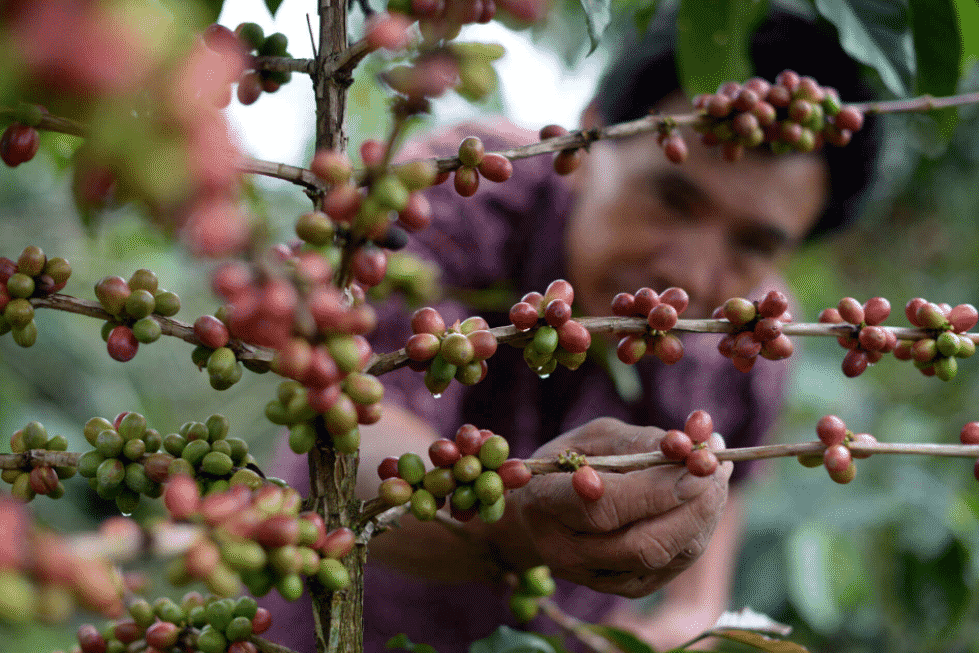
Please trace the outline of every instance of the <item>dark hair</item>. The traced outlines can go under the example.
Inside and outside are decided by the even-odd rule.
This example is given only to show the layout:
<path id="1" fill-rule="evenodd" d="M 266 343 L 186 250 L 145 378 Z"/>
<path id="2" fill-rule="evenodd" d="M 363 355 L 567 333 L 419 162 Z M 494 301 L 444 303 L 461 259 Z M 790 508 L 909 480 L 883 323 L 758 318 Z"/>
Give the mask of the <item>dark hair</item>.
<path id="1" fill-rule="evenodd" d="M 873 100 L 874 94 L 863 80 L 860 68 L 841 48 L 833 27 L 824 20 L 810 20 L 774 8 L 765 20 L 759 24 L 751 42 L 751 57 L 756 75 L 771 81 L 783 69 L 792 69 L 803 75 L 810 75 L 819 82 L 836 88 L 844 102 Z M 633 37 L 603 76 L 595 95 L 600 118 L 608 125 L 647 116 L 651 108 L 680 87 L 676 71 L 675 50 L 675 12 L 661 12 L 640 42 Z M 826 161 L 830 172 L 830 195 L 826 208 L 806 238 L 817 237 L 849 225 L 859 216 L 875 174 L 881 139 L 879 121 L 867 115 L 864 128 L 855 134 L 850 144 L 843 148 L 824 146 L 820 152 Z"/>

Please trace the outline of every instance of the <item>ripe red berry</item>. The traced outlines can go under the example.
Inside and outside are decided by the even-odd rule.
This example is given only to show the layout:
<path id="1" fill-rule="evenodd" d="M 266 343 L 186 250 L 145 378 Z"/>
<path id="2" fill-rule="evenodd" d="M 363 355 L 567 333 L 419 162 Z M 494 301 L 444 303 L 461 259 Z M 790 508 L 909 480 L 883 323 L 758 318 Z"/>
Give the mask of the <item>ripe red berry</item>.
<path id="1" fill-rule="evenodd" d="M 587 502 L 594 502 L 600 500 L 604 493 L 604 482 L 600 475 L 589 465 L 583 465 L 573 472 L 571 480 L 572 486 L 581 499 Z"/>
<path id="2" fill-rule="evenodd" d="M 842 371 L 846 377 L 853 378 L 863 373 L 866 369 L 869 363 L 867 352 L 857 349 L 850 349 L 844 357 L 842 364 Z"/>
<path id="3" fill-rule="evenodd" d="M 979 313 L 974 305 L 968 304 L 960 304 L 951 309 L 948 315 L 948 320 L 951 325 L 953 330 L 957 333 L 963 333 L 974 327 L 979 319 Z"/>
<path id="4" fill-rule="evenodd" d="M 613 315 L 623 317 L 634 316 L 634 307 L 635 299 L 633 295 L 629 293 L 623 292 L 615 295 L 611 304 L 611 308 Z"/>
<path id="5" fill-rule="evenodd" d="M 692 475 L 703 477 L 709 476 L 715 472 L 719 465 L 719 461 L 715 453 L 709 449 L 705 448 L 695 449 L 686 457 L 686 464 L 687 468 Z"/>
<path id="6" fill-rule="evenodd" d="M 483 156 L 481 161 L 478 165 L 478 169 L 480 174 L 490 181 L 499 183 L 506 181 L 512 176 L 513 170 L 513 166 L 509 159 L 501 155 L 494 153 L 488 153 Z"/>
<path id="7" fill-rule="evenodd" d="M 850 445 L 872 445 L 878 442 L 876 438 L 872 434 L 866 433 L 853 434 Z M 858 458 L 862 459 L 869 458 L 871 454 L 869 453 L 855 453 L 851 448 L 851 454 L 854 459 Z"/>
<path id="8" fill-rule="evenodd" d="M 656 337 L 653 346 L 653 354 L 665 364 L 670 365 L 674 364 L 682 358 L 684 352 L 684 348 L 681 340 L 675 335 L 671 333 L 667 333 Z"/>
<path id="9" fill-rule="evenodd" d="M 979 422 L 974 421 L 965 424 L 960 431 L 960 439 L 961 443 L 966 445 L 979 444 Z"/>
<path id="10" fill-rule="evenodd" d="M 546 306 L 544 313 L 544 319 L 549 325 L 556 328 L 561 326 L 571 319 L 571 306 L 563 299 L 558 298 L 550 301 Z"/>
<path id="11" fill-rule="evenodd" d="M 764 343 L 761 350 L 760 355 L 769 360 L 781 360 L 790 357 L 794 351 L 794 347 L 790 338 L 783 333 L 774 339 Z"/>
<path id="12" fill-rule="evenodd" d="M 469 197 L 475 194 L 478 189 L 479 183 L 479 175 L 475 167 L 461 166 L 455 171 L 454 178 L 454 186 L 458 194 L 464 197 Z"/>
<path id="13" fill-rule="evenodd" d="M 643 287 L 636 291 L 634 295 L 634 300 L 633 309 L 635 314 L 646 317 L 652 309 L 652 308 L 660 303 L 659 295 L 653 290 L 647 287 Z"/>
<path id="14" fill-rule="evenodd" d="M 126 326 L 117 326 L 111 331 L 107 340 L 107 350 L 110 356 L 117 361 L 124 362 L 131 360 L 136 354 L 139 348 L 139 344 L 130 328 Z"/>
<path id="15" fill-rule="evenodd" d="M 693 448 L 693 442 L 688 434 L 683 431 L 672 429 L 666 432 L 660 442 L 660 448 L 666 458 L 677 461 L 684 461 L 691 452 Z"/>
<path id="16" fill-rule="evenodd" d="M 414 333 L 425 333 L 432 334 L 439 336 L 445 332 L 445 323 L 440 313 L 435 309 L 431 307 L 422 307 L 415 311 L 411 319 L 411 328 Z"/>
<path id="17" fill-rule="evenodd" d="M 567 175 L 575 171 L 580 165 L 583 156 L 581 150 L 574 149 L 565 150 L 555 153 L 553 160 L 553 167 L 556 173 L 560 175 Z"/>
<path id="18" fill-rule="evenodd" d="M 450 439 L 441 438 L 433 442 L 429 448 L 429 456 L 434 466 L 439 468 L 450 467 L 463 456 L 457 444 Z"/>
<path id="19" fill-rule="evenodd" d="M 35 128 L 15 123 L 8 126 L 0 139 L 0 157 L 9 167 L 14 167 L 30 160 L 35 156 L 39 148 L 39 134 Z"/>
<path id="20" fill-rule="evenodd" d="M 681 135 L 677 133 L 672 133 L 664 140 L 662 145 L 665 156 L 671 162 L 677 164 L 681 164 L 687 159 L 689 152 L 685 141 Z"/>
<path id="21" fill-rule="evenodd" d="M 378 476 L 382 481 L 388 478 L 396 477 L 398 473 L 397 469 L 398 459 L 397 457 L 390 456 L 385 458 L 384 458 L 378 466 Z"/>
<path id="22" fill-rule="evenodd" d="M 539 317 L 537 310 L 530 304 L 526 302 L 519 302 L 510 309 L 509 316 L 511 321 L 516 328 L 522 331 L 528 330 L 537 324 Z"/>
<path id="23" fill-rule="evenodd" d="M 843 472 L 849 467 L 852 462 L 852 456 L 850 450 L 845 446 L 841 444 L 835 444 L 826 448 L 824 455 L 824 464 L 828 471 L 832 473 L 839 473 Z"/>
<path id="24" fill-rule="evenodd" d="M 881 351 L 886 347 L 888 339 L 887 334 L 887 330 L 879 326 L 868 325 L 860 329 L 858 339 L 861 347 L 868 352 L 877 352 Z"/>
<path id="25" fill-rule="evenodd" d="M 617 346 L 617 357 L 624 363 L 628 365 L 634 365 L 645 356 L 647 349 L 647 344 L 645 338 L 641 335 L 632 334 L 623 337 L 619 342 Z"/>
<path id="26" fill-rule="evenodd" d="M 228 328 L 221 320 L 212 315 L 205 315 L 198 318 L 194 324 L 194 331 L 195 335 L 202 345 L 214 349 L 226 346 L 230 339 Z"/>
<path id="27" fill-rule="evenodd" d="M 891 309 L 890 302 L 886 299 L 882 297 L 872 297 L 865 302 L 863 307 L 864 311 L 864 319 L 867 325 L 879 325 L 889 316 Z"/>
<path id="28" fill-rule="evenodd" d="M 918 298 L 914 298 L 908 301 L 905 307 L 905 314 L 910 323 L 914 326 L 922 326 L 917 320 L 917 313 L 919 308 L 925 304 L 927 304 L 927 300 L 919 297 Z"/>
<path id="29" fill-rule="evenodd" d="M 260 74 L 254 71 L 248 71 L 239 78 L 236 95 L 240 103 L 245 106 L 252 104 L 258 100 L 263 90 L 263 80 Z"/>
<path id="30" fill-rule="evenodd" d="M 856 299 L 849 297 L 842 298 L 837 307 L 838 312 L 845 322 L 852 324 L 859 324 L 863 322 L 865 316 L 862 305 Z"/>
<path id="31" fill-rule="evenodd" d="M 368 245 L 357 249 L 351 261 L 351 270 L 356 280 L 367 288 L 373 287 L 382 281 L 387 271 L 387 256 L 383 249 Z"/>
<path id="32" fill-rule="evenodd" d="M 526 485 L 531 480 L 532 476 L 531 470 L 523 461 L 516 459 L 509 459 L 504 462 L 497 468 L 496 472 L 501 478 L 506 489 L 517 489 Z"/>
<path id="33" fill-rule="evenodd" d="M 757 322 L 753 331 L 753 335 L 758 342 L 765 343 L 775 339 L 782 334 L 782 323 L 777 319 L 770 317 L 766 317 L 761 319 Z"/>
<path id="34" fill-rule="evenodd" d="M 570 319 L 557 329 L 559 342 L 560 347 L 573 354 L 585 353 L 591 344 L 591 334 L 581 323 Z"/>
<path id="35" fill-rule="evenodd" d="M 841 109 L 839 113 L 835 116 L 835 124 L 838 128 L 847 130 L 854 132 L 862 128 L 864 118 L 862 112 L 851 106 L 846 106 Z"/>
<path id="36" fill-rule="evenodd" d="M 817 434 L 820 440 L 828 446 L 842 444 L 846 436 L 846 426 L 844 421 L 839 417 L 835 415 L 828 415 L 821 418 L 817 424 L 816 429 Z"/>
<path id="37" fill-rule="evenodd" d="M 561 136 L 568 134 L 568 130 L 561 126 L 552 124 L 541 128 L 539 135 L 541 140 L 544 140 Z"/>
<path id="38" fill-rule="evenodd" d="M 677 311 L 672 305 L 661 303 L 652 308 L 652 310 L 648 313 L 647 322 L 652 329 L 662 331 L 666 331 L 673 328 L 677 322 Z"/>
<path id="39" fill-rule="evenodd" d="M 691 412 L 688 416 L 685 422 L 684 431 L 694 443 L 699 443 L 706 442 L 710 437 L 713 432 L 714 428 L 711 416 L 705 411 L 699 409 Z"/>

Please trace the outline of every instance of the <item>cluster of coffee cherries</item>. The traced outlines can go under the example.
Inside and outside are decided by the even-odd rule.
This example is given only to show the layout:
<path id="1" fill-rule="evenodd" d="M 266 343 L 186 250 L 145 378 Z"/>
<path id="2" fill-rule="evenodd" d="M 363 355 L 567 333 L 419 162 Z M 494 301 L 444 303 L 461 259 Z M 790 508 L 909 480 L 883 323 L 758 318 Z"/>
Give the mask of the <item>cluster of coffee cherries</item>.
<path id="1" fill-rule="evenodd" d="M 848 350 L 842 362 L 842 371 L 848 377 L 856 377 L 863 373 L 869 365 L 876 363 L 887 353 L 894 351 L 898 344 L 898 340 L 892 331 L 879 325 L 890 315 L 891 307 L 889 301 L 881 297 L 872 297 L 861 305 L 859 301 L 850 297 L 842 298 L 836 308 L 823 309 L 818 318 L 818 322 L 830 324 L 848 323 L 855 326 L 857 330 L 852 334 L 838 336 L 837 340 L 841 346 Z"/>
<path id="2" fill-rule="evenodd" d="M 677 324 L 678 316 L 689 306 L 689 296 L 683 289 L 675 287 L 668 288 L 659 294 L 650 288 L 644 287 L 633 293 L 619 293 L 613 299 L 611 306 L 613 315 L 624 317 L 639 317 L 647 320 L 650 331 L 642 334 L 629 334 L 621 338 L 617 346 L 617 356 L 624 363 L 631 365 L 636 363 L 648 354 L 654 355 L 667 365 L 675 364 L 683 357 L 684 349 L 681 340 L 675 335 L 667 332 Z"/>
<path id="3" fill-rule="evenodd" d="M 149 269 L 139 269 L 134 272 L 128 281 L 118 276 L 106 276 L 95 285 L 95 295 L 102 306 L 112 317 L 103 325 L 102 336 L 106 343 L 109 355 L 114 359 L 121 362 L 129 361 L 137 354 L 140 343 L 152 343 L 159 339 L 162 332 L 161 325 L 153 316 L 173 317 L 180 310 L 180 299 L 175 293 L 160 288 L 156 274 Z"/>
<path id="4" fill-rule="evenodd" d="M 299 599 L 304 589 L 303 576 L 316 578 L 323 587 L 336 592 L 349 584 L 349 575 L 340 560 L 353 550 L 355 538 L 354 532 L 345 526 L 327 532 L 322 517 L 313 511 L 301 512 L 302 497 L 291 488 L 265 483 L 255 490 L 243 485 L 236 485 L 224 491 L 201 496 L 197 482 L 191 476 L 179 475 L 168 481 L 163 498 L 172 519 L 202 524 L 207 530 L 183 555 L 173 561 L 167 573 L 170 582 L 177 586 L 202 579 L 212 593 L 225 597 L 240 594 L 242 583 L 253 595 L 262 596 L 274 588 L 288 601 Z"/>
<path id="5" fill-rule="evenodd" d="M 123 580 L 106 561 L 82 556 L 74 551 L 70 542 L 54 532 L 32 525 L 29 512 L 19 499 L 0 493 L 0 575 L 0 623 L 21 624 L 36 620 L 48 623 L 63 623 L 73 616 L 76 607 L 82 607 L 109 616 L 118 616 L 122 611 Z M 103 534 L 113 526 L 104 522 L 100 529 Z"/>
<path id="6" fill-rule="evenodd" d="M 576 369 L 585 361 L 591 341 L 591 334 L 581 323 L 571 318 L 574 293 L 572 285 L 567 280 L 559 279 L 549 284 L 543 295 L 537 292 L 530 292 L 524 295 L 519 302 L 513 305 L 509 312 L 511 323 L 520 331 L 533 331 L 530 338 L 511 341 L 511 345 L 523 348 L 525 361 L 532 370 L 542 377 L 550 375 L 559 363 L 572 370 Z"/>
<path id="7" fill-rule="evenodd" d="M 915 298 L 906 303 L 905 314 L 912 325 L 932 332 L 932 336 L 914 341 L 900 341 L 894 351 L 894 356 L 901 360 L 912 360 L 915 367 L 927 376 L 936 376 L 945 381 L 953 380 L 958 370 L 957 359 L 971 357 L 976 351 L 976 344 L 966 332 L 979 322 L 979 314 L 972 304 L 960 304 L 954 307 L 946 303 L 936 304 L 921 298 Z"/>
<path id="8" fill-rule="evenodd" d="M 441 289 L 438 281 L 441 271 L 438 265 L 406 251 L 388 252 L 388 261 L 387 272 L 382 281 L 369 289 L 368 296 L 374 300 L 382 300 L 396 293 L 400 294 L 407 305 L 423 305 L 437 301 L 441 294 Z"/>
<path id="9" fill-rule="evenodd" d="M 848 445 L 871 445 L 877 443 L 876 437 L 868 433 L 855 434 L 847 428 L 845 422 L 837 415 L 827 415 L 820 419 L 816 427 L 817 435 L 826 448 L 822 454 L 803 454 L 798 457 L 799 462 L 807 467 L 825 466 L 832 480 L 841 484 L 847 484 L 855 478 L 856 474 L 855 458 L 867 458 L 871 454 L 858 454 L 851 451 Z"/>
<path id="10" fill-rule="evenodd" d="M 444 319 L 438 311 L 431 307 L 422 307 L 413 314 L 411 320 L 412 335 L 406 343 L 405 351 L 412 369 L 425 372 L 424 382 L 429 391 L 438 396 L 447 389 L 454 378 L 464 385 L 473 385 L 485 378 L 488 368 L 486 360 L 496 352 L 497 341 L 485 320 L 477 316 L 470 317 L 447 328 Z"/>
<path id="11" fill-rule="evenodd" d="M 75 467 L 71 465 L 61 466 L 38 464 L 28 471 L 23 469 L 4 469 L 0 475 L 0 479 L 12 485 L 11 494 L 15 497 L 24 501 L 31 501 L 37 494 L 46 495 L 53 499 L 61 498 L 66 491 L 60 480 L 72 477 L 76 472 Z M 66 452 L 69 445 L 64 435 L 56 435 L 49 437 L 46 429 L 41 423 L 34 421 L 15 432 L 10 438 L 11 452 L 16 453 L 24 453 L 28 451 L 41 450 L 56 452 Z"/>
<path id="12" fill-rule="evenodd" d="M 773 84 L 761 78 L 753 78 L 742 84 L 734 81 L 722 84 L 716 93 L 700 95 L 694 98 L 694 108 L 700 111 L 700 117 L 693 125 L 707 145 L 722 144 L 724 158 L 730 161 L 738 160 L 746 148 L 756 148 L 766 143 L 775 153 L 795 151 L 806 152 L 817 150 L 825 143 L 844 147 L 863 124 L 863 113 L 851 106 L 843 106 L 835 88 L 821 86 L 813 77 L 801 76 L 790 69 L 778 74 Z M 668 160 L 679 163 L 686 159 L 687 149 L 678 133 L 668 129 L 660 133 L 660 141 Z"/>
<path id="13" fill-rule="evenodd" d="M 708 448 L 708 441 L 714 430 L 712 418 L 706 411 L 698 409 L 691 412 L 686 419 L 683 430 L 675 429 L 667 430 L 660 442 L 660 449 L 667 459 L 683 463 L 692 475 L 699 476 L 708 476 L 714 473 L 719 465 L 719 461 L 715 453 Z"/>
<path id="14" fill-rule="evenodd" d="M 539 610 L 540 599 L 554 595 L 557 586 L 551 575 L 549 567 L 543 565 L 530 568 L 520 574 L 518 582 L 509 600 L 509 608 L 517 620 L 523 623 L 529 622 L 536 616 Z"/>
<path id="15" fill-rule="evenodd" d="M 212 415 L 204 422 L 187 422 L 176 432 L 163 436 L 155 429 L 148 428 L 144 415 L 133 412 L 122 412 L 112 421 L 99 417 L 91 418 L 84 427 L 84 437 L 95 448 L 83 454 L 78 461 L 78 472 L 103 499 L 114 500 L 122 513 L 131 514 L 139 504 L 141 494 L 155 499 L 162 495 L 164 483 L 172 476 L 182 474 L 195 475 L 203 492 L 220 492 L 235 484 L 254 486 L 261 483 L 261 476 L 245 466 L 254 463 L 245 440 L 228 437 L 229 427 L 228 419 L 222 415 Z"/>
<path id="16" fill-rule="evenodd" d="M 206 597 L 197 592 L 187 592 L 179 602 L 164 596 L 151 603 L 143 598 L 133 599 L 128 606 L 129 617 L 109 623 L 101 630 L 89 623 L 79 627 L 77 634 L 81 653 L 106 653 L 110 651 L 124 651 L 139 640 L 143 640 L 148 650 L 164 653 L 187 652 L 212 653 L 257 653 L 257 646 L 248 640 L 251 636 L 263 634 L 272 624 L 271 614 L 264 608 L 259 607 L 253 597 L 245 596 L 234 599 L 210 595 Z"/>
<path id="17" fill-rule="evenodd" d="M 416 453 L 406 453 L 397 458 L 387 457 L 378 465 L 378 474 L 382 481 L 379 490 L 379 497 L 390 506 L 397 506 L 409 503 L 412 514 L 421 521 L 434 520 L 437 511 L 448 501 L 452 517 L 465 523 L 478 515 L 486 524 L 498 521 L 505 512 L 505 491 L 525 486 L 531 478 L 531 470 L 519 459 L 509 459 L 509 444 L 505 438 L 486 429 L 479 429 L 471 424 L 465 424 L 458 429 L 453 440 L 444 438 L 434 441 L 429 448 L 429 456 L 435 468 L 426 471 L 424 460 Z"/>
<path id="18" fill-rule="evenodd" d="M 567 175 L 572 173 L 580 166 L 583 156 L 583 151 L 579 148 L 572 148 L 555 152 L 552 157 L 552 165 L 555 172 L 560 175 Z M 567 129 L 559 125 L 552 124 L 544 127 L 539 131 L 539 136 L 542 141 L 552 138 L 564 136 L 569 133 Z"/>
<path id="19" fill-rule="evenodd" d="M 285 71 L 253 70 L 249 64 L 253 53 L 260 56 L 288 57 L 288 38 L 279 32 L 266 36 L 261 26 L 250 21 L 238 25 L 234 31 L 219 24 L 212 24 L 203 32 L 204 43 L 212 50 L 222 55 L 235 54 L 246 65 L 238 73 L 238 86 L 236 94 L 240 104 L 249 105 L 258 100 L 262 92 L 275 93 L 283 83 L 291 81 L 291 72 Z M 227 106 L 231 99 L 229 88 L 228 96 L 221 103 L 221 107 Z"/>
<path id="20" fill-rule="evenodd" d="M 41 122 L 44 111 L 41 107 L 32 104 L 20 103 L 18 107 L 17 121 L 6 127 L 0 139 L 0 158 L 8 167 L 15 167 L 34 158 L 39 148 L 39 134 L 36 126 Z"/>
<path id="21" fill-rule="evenodd" d="M 198 369 L 206 369 L 211 387 L 217 390 L 226 390 L 241 380 L 243 373 L 243 366 L 230 346 L 230 332 L 226 323 L 218 315 L 227 315 L 226 307 L 222 307 L 216 315 L 203 315 L 196 320 L 193 326 L 194 334 L 200 344 L 192 351 L 191 358 Z"/>
<path id="22" fill-rule="evenodd" d="M 469 42 L 451 42 L 430 38 L 424 38 L 418 45 L 418 53 L 409 63 L 395 65 L 381 73 L 380 78 L 393 90 L 404 97 L 400 106 L 409 112 L 419 113 L 428 111 L 430 98 L 441 97 L 448 89 L 454 89 L 463 97 L 470 100 L 481 100 L 496 87 L 497 78 L 491 64 L 504 55 L 504 48 L 497 44 Z M 375 37 L 375 33 L 368 32 L 368 39 Z"/>
<path id="23" fill-rule="evenodd" d="M 751 371 L 758 356 L 770 360 L 780 360 L 791 356 L 793 349 L 792 341 L 782 332 L 782 325 L 793 320 L 788 310 L 788 300 L 784 294 L 776 290 L 771 290 L 759 302 L 737 297 L 727 300 L 724 305 L 715 309 L 712 317 L 716 319 L 726 319 L 733 327 L 732 331 L 724 336 L 717 345 L 720 353 L 731 360 L 737 370 L 744 372 Z"/>
<path id="24" fill-rule="evenodd" d="M 71 267 L 66 259 L 59 257 L 48 258 L 41 249 L 35 246 L 29 246 L 24 249 L 16 262 L 6 257 L 0 257 L 0 336 L 10 331 L 15 342 L 22 347 L 31 347 L 36 341 L 38 332 L 34 317 L 34 309 L 29 300 L 33 297 L 42 297 L 63 289 L 71 273 Z"/>
<path id="25" fill-rule="evenodd" d="M 485 147 L 481 139 L 477 137 L 467 137 L 460 144 L 458 154 L 461 166 L 455 170 L 454 179 L 454 186 L 459 195 L 466 197 L 472 196 L 478 190 L 480 177 L 484 177 L 493 182 L 503 182 L 510 178 L 513 172 L 512 164 L 508 158 L 498 154 L 485 152 Z"/>

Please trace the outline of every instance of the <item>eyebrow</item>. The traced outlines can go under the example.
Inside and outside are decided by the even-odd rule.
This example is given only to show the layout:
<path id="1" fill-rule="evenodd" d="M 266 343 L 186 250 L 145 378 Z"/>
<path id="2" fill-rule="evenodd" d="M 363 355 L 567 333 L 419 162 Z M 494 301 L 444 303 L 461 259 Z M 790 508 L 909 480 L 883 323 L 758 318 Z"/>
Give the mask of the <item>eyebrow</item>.
<path id="1" fill-rule="evenodd" d="M 685 203 L 708 205 L 713 204 L 710 195 L 700 186 L 683 173 L 675 170 L 660 170 L 651 175 L 651 186 L 663 200 L 678 195 Z M 781 248 L 794 244 L 795 240 L 782 228 L 771 224 L 755 216 L 749 216 L 744 221 L 743 225 L 736 230 L 740 233 L 750 232 L 753 237 L 759 237 L 769 242 L 773 248 Z"/>

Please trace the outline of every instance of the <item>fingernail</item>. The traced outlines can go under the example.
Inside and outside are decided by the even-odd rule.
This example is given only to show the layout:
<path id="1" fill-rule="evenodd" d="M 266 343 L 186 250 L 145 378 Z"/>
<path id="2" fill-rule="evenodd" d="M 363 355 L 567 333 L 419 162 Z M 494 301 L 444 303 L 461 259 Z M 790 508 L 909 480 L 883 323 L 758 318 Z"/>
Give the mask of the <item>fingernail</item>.
<path id="1" fill-rule="evenodd" d="M 674 495 L 679 502 L 685 502 L 698 496 L 706 490 L 709 479 L 709 477 L 698 477 L 686 471 L 676 483 L 674 489 Z"/>

